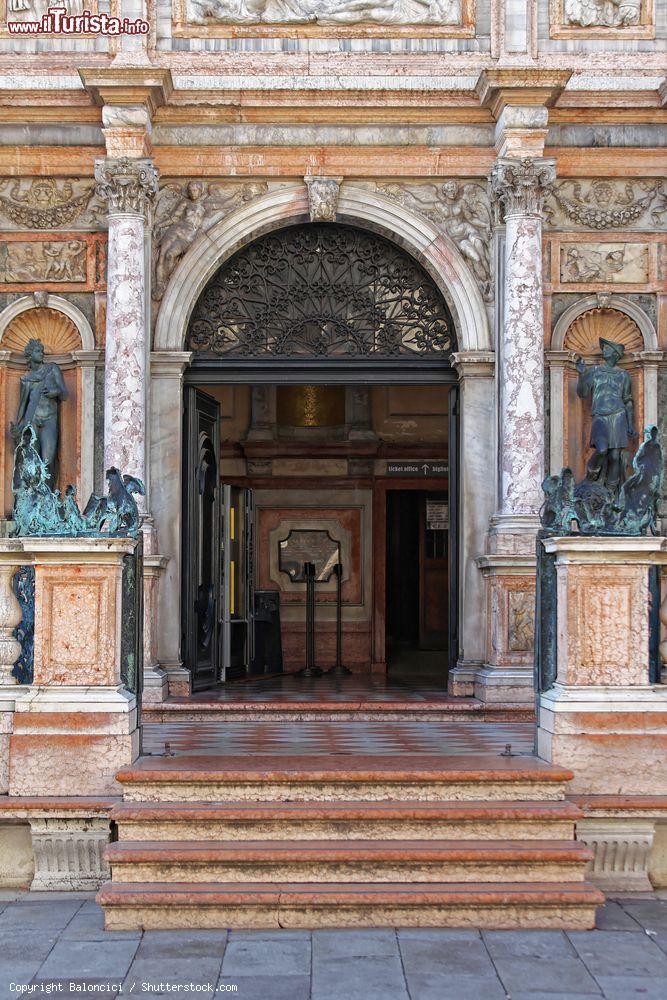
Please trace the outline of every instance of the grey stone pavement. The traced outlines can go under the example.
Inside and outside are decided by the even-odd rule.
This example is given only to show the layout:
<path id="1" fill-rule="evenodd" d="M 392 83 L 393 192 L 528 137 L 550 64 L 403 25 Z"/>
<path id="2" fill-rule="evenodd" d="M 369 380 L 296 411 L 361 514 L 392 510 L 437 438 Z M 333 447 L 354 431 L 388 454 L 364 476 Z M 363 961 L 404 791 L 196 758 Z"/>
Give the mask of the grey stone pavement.
<path id="1" fill-rule="evenodd" d="M 104 932 L 101 911 L 90 894 L 71 894 L 0 892 L 0 1000 L 19 996 L 104 997 L 136 996 L 237 997 L 241 1000 L 566 1000 L 667 1000 L 667 892 L 615 899 L 599 909 L 598 929 L 592 932 L 528 931 L 491 931 L 428 929 L 366 930 L 188 931 Z"/>

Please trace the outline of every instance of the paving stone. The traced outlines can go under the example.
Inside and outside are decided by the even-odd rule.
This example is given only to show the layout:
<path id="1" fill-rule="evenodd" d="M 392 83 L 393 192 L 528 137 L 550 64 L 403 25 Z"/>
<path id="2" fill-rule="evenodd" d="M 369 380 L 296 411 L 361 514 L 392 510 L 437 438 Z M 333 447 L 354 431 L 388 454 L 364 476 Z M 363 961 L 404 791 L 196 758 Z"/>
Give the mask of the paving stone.
<path id="1" fill-rule="evenodd" d="M 563 958 L 575 957 L 575 952 L 564 932 L 557 930 L 505 930 L 491 931 L 483 930 L 480 935 L 492 956 L 543 957 L 547 959 L 558 956 Z"/>
<path id="2" fill-rule="evenodd" d="M 562 991 L 578 994 L 596 993 L 597 985 L 563 933 L 559 931 L 485 931 L 482 935 L 492 957 L 498 975 L 508 993 L 529 992 L 539 987 L 541 992 Z"/>
<path id="3" fill-rule="evenodd" d="M 386 956 L 398 956 L 398 946 L 396 932 L 391 929 L 343 929 L 339 930 L 313 930 L 312 937 L 313 959 L 317 958 L 325 960 L 331 958 L 366 958 Z"/>
<path id="4" fill-rule="evenodd" d="M 640 922 L 634 919 L 632 915 L 624 910 L 618 901 L 608 900 L 605 904 L 597 909 L 596 918 L 596 929 L 601 930 L 635 931 L 641 933 L 643 929 Z"/>
<path id="5" fill-rule="evenodd" d="M 310 976 L 270 976 L 263 975 L 250 977 L 221 977 L 218 986 L 217 998 L 225 995 L 224 986 L 234 986 L 238 987 L 238 992 L 230 990 L 229 995 L 235 997 L 239 1000 L 310 1000 Z"/>
<path id="6" fill-rule="evenodd" d="M 26 929 L 64 929 L 69 922 L 82 905 L 81 900 L 26 901 L 20 900 L 5 909 L 0 915 L 0 934 L 4 933 L 5 929 L 13 927 L 20 927 Z"/>
<path id="7" fill-rule="evenodd" d="M 664 978 L 646 977 L 601 976 L 597 978 L 606 1000 L 664 1000 L 667 995 L 667 983 Z"/>
<path id="8" fill-rule="evenodd" d="M 600 992 L 594 993 L 550 992 L 524 992 L 520 991 L 511 993 L 511 1000 L 603 1000 L 603 994 Z M 504 998 L 509 995 L 503 993 Z"/>
<path id="9" fill-rule="evenodd" d="M 169 996 L 182 995 L 200 998 L 210 998 L 215 996 L 215 990 L 219 975 L 221 961 L 219 956 L 208 961 L 198 959 L 178 962 L 175 958 L 166 962 L 160 959 L 140 960 L 133 962 L 123 984 L 123 996 Z M 191 984 L 198 988 L 194 991 L 177 993 L 172 988 Z M 240 996 L 240 992 L 232 995 Z"/>
<path id="10" fill-rule="evenodd" d="M 36 959 L 43 962 L 58 939 L 58 931 L 54 929 L 34 934 L 33 929 L 27 929 L 23 927 L 2 928 L 0 935 L 0 961 L 5 963 L 18 962 L 23 960 L 30 961 Z"/>
<path id="11" fill-rule="evenodd" d="M 667 956 L 648 936 L 620 931 L 596 932 L 577 932 L 568 932 L 569 938 L 588 969 L 596 978 L 600 976 L 622 976 L 667 977 Z"/>
<path id="12" fill-rule="evenodd" d="M 137 942 L 124 940 L 100 941 L 95 942 L 71 940 L 66 941 L 58 940 L 39 970 L 39 978 L 44 979 L 65 978 L 69 976 L 88 977 L 122 981 L 130 966 L 137 950 Z"/>
<path id="13" fill-rule="evenodd" d="M 231 929 L 229 932 L 229 940 L 235 939 L 236 940 L 245 938 L 250 939 L 256 938 L 271 939 L 278 938 L 286 940 L 291 939 L 297 939 L 310 941 L 312 931 L 305 929 L 287 929 L 279 928 L 277 929 Z"/>
<path id="14" fill-rule="evenodd" d="M 300 939 L 277 939 L 257 938 L 236 939 L 232 938 L 228 943 L 222 965 L 222 975 L 229 978 L 266 975 L 271 976 L 301 976 L 310 975 L 311 949 L 309 940 Z"/>
<path id="15" fill-rule="evenodd" d="M 104 929 L 104 917 L 103 910 L 96 904 L 84 903 L 80 910 L 76 913 L 61 933 L 61 940 L 82 940 L 86 941 L 123 940 L 140 940 L 142 936 L 142 931 L 108 931 Z"/>
<path id="16" fill-rule="evenodd" d="M 428 971 L 407 976 L 408 989 L 411 1000 L 479 1000 L 506 1000 L 507 994 L 497 977 L 491 978 L 469 975 L 456 975 L 446 976 L 439 974 L 432 974 Z"/>
<path id="17" fill-rule="evenodd" d="M 227 930 L 191 930 L 185 929 L 180 931 L 176 930 L 152 930 L 144 932 L 137 954 L 137 959 L 173 959 L 182 960 L 217 957 L 221 961 L 227 939 Z"/>
<path id="18" fill-rule="evenodd" d="M 619 904 L 626 913 L 644 927 L 650 929 L 667 931 L 667 901 L 656 899 L 644 899 L 642 900 L 623 900 Z"/>
<path id="19" fill-rule="evenodd" d="M 412 939 L 423 940 L 432 940 L 444 943 L 451 941 L 457 942 L 477 940 L 481 940 L 481 931 L 472 929 L 432 928 L 398 928 L 397 933 L 399 941 Z"/>
<path id="20" fill-rule="evenodd" d="M 26 985 L 31 982 L 43 963 L 44 957 L 12 957 L 8 959 L 3 954 L 0 958 L 0 995 L 3 999 L 21 995 L 11 990 L 10 984 Z M 4 940 L 0 939 L 2 947 L 4 947 Z"/>
<path id="21" fill-rule="evenodd" d="M 406 987 L 402 967 L 397 953 L 395 957 L 386 956 L 367 958 L 336 958 L 318 959 L 313 954 L 312 988 L 312 1000 L 390 1000 L 410 1000 Z"/>
<path id="22" fill-rule="evenodd" d="M 424 938 L 400 936 L 400 949 L 406 976 L 419 972 L 439 973 L 449 975 L 475 975 L 481 978 L 496 978 L 493 965 L 485 946 L 480 937 L 459 938 L 452 939 L 446 935 L 439 937 L 430 935 Z"/>

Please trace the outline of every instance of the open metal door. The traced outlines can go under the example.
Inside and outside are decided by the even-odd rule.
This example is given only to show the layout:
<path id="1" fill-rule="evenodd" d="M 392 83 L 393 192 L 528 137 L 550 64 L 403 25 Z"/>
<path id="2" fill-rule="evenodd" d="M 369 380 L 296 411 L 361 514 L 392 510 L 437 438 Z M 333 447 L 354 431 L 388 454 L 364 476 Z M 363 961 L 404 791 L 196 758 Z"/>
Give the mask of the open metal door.
<path id="1" fill-rule="evenodd" d="M 253 623 L 254 601 L 254 515 L 252 491 L 238 486 L 223 485 L 221 511 L 221 561 L 220 578 L 221 600 L 220 631 L 220 681 L 233 680 L 248 676 L 254 656 L 254 632 Z"/>
<path id="2" fill-rule="evenodd" d="M 197 389 L 185 387 L 183 531 L 182 651 L 185 666 L 191 671 L 193 690 L 200 690 L 215 685 L 219 675 L 220 543 L 219 436 L 219 407 L 216 400 Z"/>

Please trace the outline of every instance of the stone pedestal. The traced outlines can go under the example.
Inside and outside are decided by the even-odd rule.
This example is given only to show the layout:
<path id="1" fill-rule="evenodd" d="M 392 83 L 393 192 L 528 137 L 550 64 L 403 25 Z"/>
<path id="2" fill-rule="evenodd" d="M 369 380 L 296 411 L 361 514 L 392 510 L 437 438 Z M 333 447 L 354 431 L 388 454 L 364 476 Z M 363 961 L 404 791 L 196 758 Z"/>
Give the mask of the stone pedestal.
<path id="1" fill-rule="evenodd" d="M 650 617 L 649 568 L 667 557 L 665 538 L 607 538 L 569 537 L 545 539 L 543 545 L 556 559 L 557 640 L 556 645 L 556 684 L 539 696 L 538 753 L 546 760 L 573 769 L 572 793 L 667 795 L 667 772 L 664 763 L 667 746 L 667 686 L 650 682 Z"/>
<path id="2" fill-rule="evenodd" d="M 487 620 L 487 664 L 476 674 L 474 692 L 475 697 L 487 703 L 530 704 L 534 702 L 533 666 L 534 658 L 535 595 L 535 558 L 513 554 L 509 555 L 488 555 L 478 559 L 477 563 L 486 584 Z"/>
<path id="3" fill-rule="evenodd" d="M 35 568 L 35 635 L 33 684 L 24 686 L 25 695 L 15 706 L 9 756 L 9 795 L 101 795 L 119 793 L 115 778 L 116 770 L 137 758 L 139 745 L 136 699 L 123 685 L 123 559 L 135 551 L 136 541 L 124 538 L 38 539 L 22 538 L 23 562 L 32 562 Z"/>

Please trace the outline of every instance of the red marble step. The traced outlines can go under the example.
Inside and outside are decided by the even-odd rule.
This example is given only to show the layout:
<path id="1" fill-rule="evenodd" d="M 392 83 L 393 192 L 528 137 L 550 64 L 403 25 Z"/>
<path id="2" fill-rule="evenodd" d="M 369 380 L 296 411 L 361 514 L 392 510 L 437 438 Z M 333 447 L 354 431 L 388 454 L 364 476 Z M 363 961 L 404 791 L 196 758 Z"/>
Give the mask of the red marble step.
<path id="1" fill-rule="evenodd" d="M 226 781 L 256 783 L 272 782 L 325 781 L 365 782 L 376 781 L 414 782 L 433 781 L 454 783 L 535 781 L 561 783 L 570 781 L 574 774 L 568 769 L 548 764 L 535 757 L 492 757 L 480 755 L 461 756 L 430 754 L 410 754 L 409 757 L 388 755 L 357 755 L 343 759 L 336 755 L 317 757 L 306 763 L 301 756 L 253 756 L 251 765 L 248 757 L 211 756 L 145 757 L 119 771 L 115 778 L 122 784 L 137 782 L 175 782 L 202 783 Z"/>
<path id="2" fill-rule="evenodd" d="M 195 864 L 211 862 L 244 863 L 316 862 L 339 861 L 354 863 L 375 861 L 388 862 L 455 862 L 490 863 L 497 862 L 528 863 L 548 862 L 569 864 L 579 861 L 583 863 L 593 859 L 594 853 L 580 842 L 543 840 L 490 842 L 486 841 L 398 840 L 300 841 L 245 841 L 237 842 L 201 841 L 121 841 L 110 844 L 105 851 L 105 857 L 112 864 L 185 862 Z"/>
<path id="3" fill-rule="evenodd" d="M 491 821 L 520 819 L 528 822 L 542 820 L 575 821 L 583 816 L 582 812 L 573 802 L 558 800 L 536 801 L 469 801 L 450 802 L 424 801 L 373 801 L 351 802 L 340 801 L 270 802 L 206 802 L 202 803 L 174 802 L 141 803 L 127 802 L 116 805 L 111 814 L 111 819 L 119 823 L 126 821 L 187 821 L 238 820 L 242 821 L 283 820 L 338 820 L 343 821 L 388 819 L 393 820 L 453 820 L 460 821 L 484 819 Z"/>
<path id="4" fill-rule="evenodd" d="M 99 889 L 96 900 L 101 906 L 150 904 L 167 906 L 214 905 L 233 903 L 291 902 L 306 904 L 321 902 L 331 905 L 363 902 L 390 903 L 398 900 L 415 905 L 427 903 L 459 904 L 474 901 L 477 905 L 520 904 L 528 902 L 547 905 L 602 905 L 605 901 L 604 893 L 587 883 L 474 883 L 428 883 L 424 884 L 388 883 L 352 885 L 333 883 L 232 883 L 123 883 L 119 884 L 108 882 Z"/>
<path id="5" fill-rule="evenodd" d="M 107 929 L 223 928 L 236 927 L 388 927 L 399 926 L 470 927 L 492 929 L 523 927 L 573 929 L 592 929 L 595 924 L 595 908 L 605 902 L 603 894 L 588 883 L 514 883 L 496 884 L 476 883 L 390 883 L 353 885 L 337 883 L 254 883 L 236 884 L 212 883 L 106 883 L 96 897 L 104 909 Z"/>

